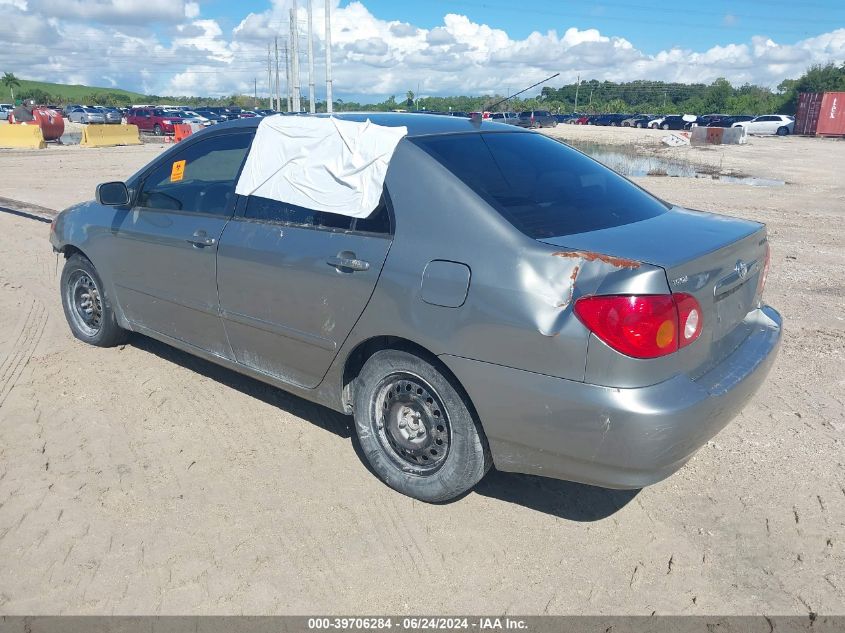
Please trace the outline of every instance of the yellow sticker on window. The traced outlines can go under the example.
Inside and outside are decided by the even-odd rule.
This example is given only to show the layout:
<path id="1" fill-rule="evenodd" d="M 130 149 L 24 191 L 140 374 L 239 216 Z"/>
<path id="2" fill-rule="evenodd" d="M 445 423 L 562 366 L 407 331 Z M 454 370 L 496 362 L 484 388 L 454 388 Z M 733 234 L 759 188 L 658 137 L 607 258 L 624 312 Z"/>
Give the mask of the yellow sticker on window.
<path id="1" fill-rule="evenodd" d="M 178 182 L 183 180 L 186 164 L 186 160 L 181 160 L 179 161 L 175 161 L 172 165 L 170 180 L 172 182 Z"/>

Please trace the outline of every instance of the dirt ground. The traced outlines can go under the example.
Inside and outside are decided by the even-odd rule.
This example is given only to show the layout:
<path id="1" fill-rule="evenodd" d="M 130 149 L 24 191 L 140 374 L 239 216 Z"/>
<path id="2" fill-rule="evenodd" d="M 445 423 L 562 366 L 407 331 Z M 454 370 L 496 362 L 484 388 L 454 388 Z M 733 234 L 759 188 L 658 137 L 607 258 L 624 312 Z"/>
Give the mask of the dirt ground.
<path id="1" fill-rule="evenodd" d="M 845 254 L 843 243 L 845 142 L 797 138 L 754 138 L 746 147 L 659 149 L 659 132 L 561 126 L 551 133 L 564 138 L 630 145 L 756 176 L 788 180 L 787 186 L 766 188 L 704 180 L 649 177 L 638 182 L 671 202 L 767 222 L 774 254 L 766 297 L 785 317 L 784 345 L 771 377 L 741 415 L 670 479 L 637 493 L 608 491 L 554 480 L 492 472 L 471 495 L 442 506 L 425 505 L 393 492 L 368 473 L 355 450 L 347 418 L 136 335 L 127 346 L 103 351 L 73 340 L 64 321 L 57 288 L 58 263 L 47 242 L 48 224 L 0 212 L 0 614 L 125 614 L 502 613 L 513 614 L 841 614 L 845 613 Z M 0 151 L 0 196 L 55 209 L 92 196 L 95 183 L 127 176 L 162 151 L 161 145 L 114 149 L 52 148 L 41 151 Z"/>

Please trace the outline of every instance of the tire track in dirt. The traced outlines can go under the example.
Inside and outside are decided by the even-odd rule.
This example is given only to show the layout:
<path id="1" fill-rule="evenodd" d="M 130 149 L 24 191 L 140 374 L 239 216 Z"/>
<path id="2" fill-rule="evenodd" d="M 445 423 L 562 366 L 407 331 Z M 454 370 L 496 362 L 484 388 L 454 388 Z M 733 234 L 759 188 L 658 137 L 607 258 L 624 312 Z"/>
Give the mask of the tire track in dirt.
<path id="1" fill-rule="evenodd" d="M 14 388 L 31 359 L 43 335 L 48 319 L 48 314 L 44 305 L 38 299 L 30 298 L 28 307 L 21 311 L 25 316 L 17 323 L 18 334 L 0 367 L 0 407 L 2 407 L 10 393 Z"/>

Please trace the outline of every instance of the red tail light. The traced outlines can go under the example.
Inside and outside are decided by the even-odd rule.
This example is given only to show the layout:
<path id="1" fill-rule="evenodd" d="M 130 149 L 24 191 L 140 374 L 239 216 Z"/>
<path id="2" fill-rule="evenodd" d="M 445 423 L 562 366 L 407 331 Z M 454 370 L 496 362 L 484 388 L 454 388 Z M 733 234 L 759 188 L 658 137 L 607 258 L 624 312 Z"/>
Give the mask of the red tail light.
<path id="1" fill-rule="evenodd" d="M 703 322 L 701 308 L 696 299 L 689 294 L 676 294 L 634 296 L 612 295 L 583 297 L 576 302 L 574 310 L 579 319 L 598 337 L 615 350 L 635 358 L 654 358 L 670 354 L 696 340 L 701 333 Z"/>

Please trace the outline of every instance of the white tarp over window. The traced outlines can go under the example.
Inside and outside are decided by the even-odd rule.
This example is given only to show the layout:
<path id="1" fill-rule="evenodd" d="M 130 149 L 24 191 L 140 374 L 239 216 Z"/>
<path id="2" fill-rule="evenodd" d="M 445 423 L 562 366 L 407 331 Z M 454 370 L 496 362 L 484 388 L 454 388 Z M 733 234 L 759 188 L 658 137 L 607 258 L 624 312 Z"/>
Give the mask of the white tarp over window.
<path id="1" fill-rule="evenodd" d="M 236 188 L 237 195 L 254 195 L 310 209 L 360 218 L 368 217 L 376 207 L 380 199 L 389 162 L 399 142 L 407 133 L 406 127 L 386 127 L 367 122 L 355 122 L 329 117 L 316 117 L 275 115 L 264 118 L 259 125 Z"/>

